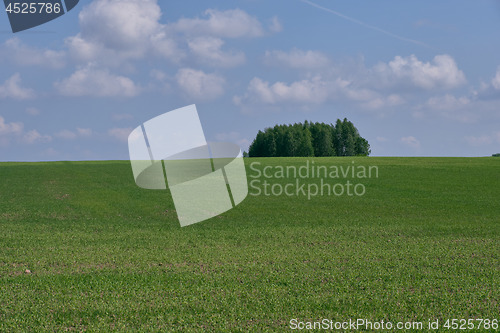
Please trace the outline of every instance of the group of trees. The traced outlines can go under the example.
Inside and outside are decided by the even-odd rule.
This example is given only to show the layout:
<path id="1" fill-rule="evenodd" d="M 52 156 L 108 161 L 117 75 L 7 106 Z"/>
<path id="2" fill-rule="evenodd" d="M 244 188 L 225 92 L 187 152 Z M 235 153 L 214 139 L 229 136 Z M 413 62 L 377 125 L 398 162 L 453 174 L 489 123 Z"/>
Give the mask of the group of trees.
<path id="1" fill-rule="evenodd" d="M 357 129 L 351 122 L 346 119 L 342 121 L 338 119 L 335 125 L 322 123 L 313 123 L 306 121 L 303 123 L 296 123 L 292 125 L 277 125 L 272 128 L 268 128 L 263 131 L 259 131 L 253 143 L 250 145 L 248 155 L 251 157 L 305 157 L 313 156 L 317 157 L 330 156 L 354 156 L 358 155 L 367 156 L 370 154 L 370 146 L 367 140 L 361 137 Z"/>

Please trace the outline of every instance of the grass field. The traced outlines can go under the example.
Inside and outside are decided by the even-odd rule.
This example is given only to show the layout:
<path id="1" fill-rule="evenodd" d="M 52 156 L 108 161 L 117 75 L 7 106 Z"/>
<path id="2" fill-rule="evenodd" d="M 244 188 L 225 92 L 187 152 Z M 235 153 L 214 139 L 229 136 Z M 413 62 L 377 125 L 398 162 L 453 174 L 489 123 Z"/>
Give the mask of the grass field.
<path id="1" fill-rule="evenodd" d="M 134 183 L 129 162 L 0 163 L 0 332 L 81 331 L 289 331 L 292 317 L 302 321 L 317 321 L 325 318 L 337 321 L 361 318 L 394 322 L 440 320 L 465 318 L 500 319 L 500 158 L 364 158 L 315 158 L 316 165 L 378 165 L 380 177 L 360 180 L 367 188 L 364 196 L 317 196 L 309 200 L 302 196 L 249 196 L 236 208 L 210 220 L 180 229 L 170 192 L 139 189 Z M 257 161 L 262 165 L 304 165 L 305 158 L 274 158 L 270 159 L 245 159 L 248 172 L 250 162 Z M 286 184 L 291 179 L 275 179 Z"/>

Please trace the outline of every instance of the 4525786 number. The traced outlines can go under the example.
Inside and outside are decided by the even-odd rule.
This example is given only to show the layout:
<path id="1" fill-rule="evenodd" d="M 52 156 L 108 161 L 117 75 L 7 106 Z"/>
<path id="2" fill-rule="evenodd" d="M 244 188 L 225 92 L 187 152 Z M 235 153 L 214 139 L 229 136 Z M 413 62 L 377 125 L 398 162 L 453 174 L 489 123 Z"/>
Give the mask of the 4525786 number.
<path id="1" fill-rule="evenodd" d="M 41 2 L 34 3 L 34 2 L 27 3 L 29 2 L 15 2 L 13 3 L 9 3 L 6 8 L 6 12 L 10 14 L 10 13 L 17 14 L 43 14 L 41 13 L 50 14 L 57 14 L 61 13 L 62 9 L 60 3 Z"/>

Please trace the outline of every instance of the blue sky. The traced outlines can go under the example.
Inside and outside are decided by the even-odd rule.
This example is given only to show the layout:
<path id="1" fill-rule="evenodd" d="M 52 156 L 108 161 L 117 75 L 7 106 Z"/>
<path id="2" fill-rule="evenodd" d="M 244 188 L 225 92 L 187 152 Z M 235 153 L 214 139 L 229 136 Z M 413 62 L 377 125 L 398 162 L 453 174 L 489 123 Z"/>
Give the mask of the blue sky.
<path id="1" fill-rule="evenodd" d="M 346 116 L 371 143 L 373 156 L 487 156 L 500 151 L 500 2 L 492 0 L 464 1 L 396 1 L 274 0 L 206 1 L 94 0 L 82 2 L 71 12 L 47 24 L 16 34 L 11 33 L 6 13 L 2 10 L 0 24 L 0 161 L 90 160 L 128 159 L 127 137 L 134 127 L 162 113 L 196 103 L 208 141 L 233 141 L 246 150 L 258 130 L 279 123 L 292 123 L 307 120 L 329 123 Z"/>

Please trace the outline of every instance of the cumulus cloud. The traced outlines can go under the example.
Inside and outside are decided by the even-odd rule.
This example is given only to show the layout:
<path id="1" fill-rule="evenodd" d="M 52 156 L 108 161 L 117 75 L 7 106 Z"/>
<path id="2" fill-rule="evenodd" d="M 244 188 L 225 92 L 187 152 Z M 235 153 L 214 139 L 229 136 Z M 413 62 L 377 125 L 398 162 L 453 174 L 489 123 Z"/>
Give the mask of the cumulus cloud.
<path id="1" fill-rule="evenodd" d="M 189 18 L 182 18 L 175 22 L 164 24 L 160 22 L 162 13 L 157 0 L 95 0 L 83 8 L 79 15 L 80 32 L 74 36 L 67 38 L 65 42 L 72 58 L 81 63 L 87 63 L 92 62 L 108 66 L 117 66 L 147 57 L 153 56 L 179 63 L 190 53 L 203 62 L 213 66 L 226 67 L 232 67 L 243 64 L 246 56 L 240 51 L 223 51 L 224 39 L 229 38 L 243 38 L 264 36 L 265 30 L 258 19 L 239 9 L 221 11 L 214 9 L 207 9 L 201 17 Z M 277 18 L 273 18 L 269 29 L 276 32 L 282 28 Z"/>
<path id="2" fill-rule="evenodd" d="M 489 134 L 485 134 L 478 136 L 467 136 L 464 138 L 467 143 L 471 146 L 475 146 L 475 147 L 494 144 L 492 143 L 500 144 L 500 132 L 497 132 Z"/>
<path id="3" fill-rule="evenodd" d="M 474 93 L 475 97 L 480 100 L 489 101 L 498 100 L 500 96 L 500 66 L 498 66 L 496 72 L 492 78 L 489 82 L 481 82 L 480 86 Z"/>
<path id="4" fill-rule="evenodd" d="M 56 133 L 54 136 L 61 139 L 69 140 L 73 140 L 80 137 L 88 137 L 92 135 L 92 130 L 87 128 L 77 128 L 76 131 L 67 130 L 67 129 Z"/>
<path id="5" fill-rule="evenodd" d="M 22 136 L 21 141 L 26 144 L 34 144 L 40 142 L 48 142 L 52 141 L 52 137 L 48 135 L 44 135 L 40 134 L 37 130 L 31 130 L 27 132 Z"/>
<path id="6" fill-rule="evenodd" d="M 125 50 L 129 50 L 138 46 L 145 42 L 144 37 L 150 36 L 158 30 L 158 21 L 161 15 L 161 10 L 156 1 L 152 0 L 143 0 L 139 1 L 135 0 L 98 0 L 92 2 L 80 12 L 79 19 L 82 37 L 108 46 L 115 49 Z"/>
<path id="7" fill-rule="evenodd" d="M 69 96 L 83 96 L 106 97 L 132 97 L 138 95 L 140 90 L 131 79 L 126 77 L 112 74 L 106 70 L 95 69 L 89 66 L 73 73 L 70 77 L 56 83 L 55 86 L 62 95 Z"/>
<path id="8" fill-rule="evenodd" d="M 463 123 L 471 123 L 476 122 L 480 115 L 476 110 L 481 110 L 486 111 L 492 107 L 492 104 L 488 105 L 474 97 L 467 97 L 465 96 L 457 97 L 451 94 L 447 94 L 443 96 L 435 96 L 430 98 L 423 105 L 417 106 L 417 112 L 414 116 L 424 117 L 426 115 L 425 111 L 428 111 L 427 117 L 431 114 L 438 114 L 446 118 Z"/>
<path id="9" fill-rule="evenodd" d="M 454 110 L 462 108 L 470 104 L 471 100 L 466 97 L 460 97 L 458 98 L 450 94 L 446 94 L 446 95 L 438 97 L 432 97 L 427 101 L 427 105 L 433 109 L 440 110 Z"/>
<path id="10" fill-rule="evenodd" d="M 30 130 L 26 132 L 24 129 L 24 124 L 20 122 L 6 122 L 4 118 L 0 116 L 0 146 L 7 146 L 13 139 L 25 144 L 32 144 L 40 142 L 48 142 L 52 140 L 52 137 L 48 135 L 44 135 L 40 134 L 37 130 Z"/>
<path id="11" fill-rule="evenodd" d="M 339 77 L 335 78 L 325 79 L 319 75 L 311 78 L 301 80 L 290 83 L 278 82 L 272 84 L 259 78 L 255 78 L 251 80 L 244 95 L 234 97 L 233 102 L 237 105 L 241 106 L 247 104 L 267 104 L 271 105 L 288 104 L 313 105 L 322 104 L 328 101 L 336 101 L 340 100 L 358 103 L 362 108 L 369 109 L 377 109 L 388 106 L 391 107 L 403 104 L 405 101 L 402 97 L 396 94 L 392 94 L 385 96 L 373 90 L 357 86 L 355 82 L 346 80 Z"/>
<path id="12" fill-rule="evenodd" d="M 40 114 L 41 112 L 40 110 L 34 107 L 29 107 L 24 111 L 28 114 L 32 116 L 36 116 Z"/>
<path id="13" fill-rule="evenodd" d="M 449 89 L 458 87 L 467 82 L 464 74 L 458 67 L 454 59 L 448 55 L 438 55 L 433 58 L 432 62 L 423 62 L 414 55 L 407 57 L 396 56 L 393 60 L 388 63 L 381 63 L 374 67 L 375 79 L 387 85 L 392 87 L 400 85 L 408 87 L 414 87 L 427 90 L 436 89 Z"/>
<path id="14" fill-rule="evenodd" d="M 321 52 L 315 51 L 310 50 L 306 51 L 295 48 L 288 52 L 278 50 L 270 51 L 266 51 L 265 55 L 265 59 L 267 63 L 275 65 L 282 65 L 297 69 L 319 69 L 328 66 L 329 60 L 327 56 Z"/>
<path id="15" fill-rule="evenodd" d="M 22 133 L 24 127 L 23 123 L 19 122 L 15 122 L 7 123 L 4 118 L 0 115 L 0 136 L 4 136 L 13 134 L 17 135 Z"/>
<path id="16" fill-rule="evenodd" d="M 283 27 L 278 17 L 274 16 L 271 20 L 270 24 L 269 25 L 269 31 L 273 33 L 278 33 L 282 31 L 283 29 Z"/>
<path id="17" fill-rule="evenodd" d="M 356 103 L 359 107 L 370 110 L 377 110 L 396 107 L 408 103 L 411 98 L 419 94 L 426 93 L 432 89 L 451 89 L 465 83 L 465 76 L 450 56 L 444 55 L 436 56 L 432 62 L 422 62 L 414 56 L 404 57 L 398 56 L 388 63 L 381 63 L 371 68 L 367 68 L 361 63 L 353 67 L 351 62 L 346 65 L 330 63 L 328 57 L 320 52 L 294 49 L 289 52 L 279 51 L 268 51 L 265 55 L 266 62 L 270 64 L 279 64 L 298 69 L 307 69 L 298 73 L 304 77 L 290 83 L 280 82 L 270 83 L 261 78 L 257 77 L 251 80 L 244 94 L 233 98 L 234 103 L 241 106 L 252 104 L 264 104 L 277 105 L 289 102 L 303 104 L 301 105 L 324 103 L 330 101 L 341 101 Z M 459 99 L 457 103 L 466 103 L 467 99 Z M 436 99 L 430 103 L 440 103 Z"/>
<path id="18" fill-rule="evenodd" d="M 76 133 L 73 132 L 69 130 L 62 130 L 54 135 L 54 136 L 62 139 L 71 140 L 76 139 L 77 137 Z"/>
<path id="19" fill-rule="evenodd" d="M 206 35 L 225 38 L 258 37 L 264 35 L 264 30 L 258 19 L 239 9 L 221 11 L 213 9 L 207 9 L 202 18 L 182 18 L 173 24 L 174 29 L 185 34 L 201 36 Z"/>
<path id="20" fill-rule="evenodd" d="M 367 101 L 361 104 L 361 106 L 367 109 L 375 110 L 380 109 L 384 107 L 392 107 L 404 104 L 407 102 L 400 95 L 396 94 L 392 94 L 388 96 L 375 96 Z"/>
<path id="21" fill-rule="evenodd" d="M 420 148 L 420 141 L 413 136 L 409 136 L 407 137 L 402 137 L 401 140 L 402 143 L 409 147 L 416 149 Z"/>
<path id="22" fill-rule="evenodd" d="M 20 38 L 11 38 L 6 41 L 0 49 L 0 58 L 4 61 L 11 62 L 23 66 L 36 66 L 54 68 L 61 68 L 65 66 L 66 59 L 66 55 L 64 51 L 57 51 L 46 49 L 40 49 L 29 46 L 21 42 Z"/>
<path id="23" fill-rule="evenodd" d="M 35 93 L 32 89 L 21 87 L 21 77 L 19 73 L 15 73 L 0 86 L 0 99 L 6 98 L 19 99 L 17 100 L 29 99 L 35 97 Z"/>
<path id="24" fill-rule="evenodd" d="M 245 56 L 243 52 L 225 52 L 221 49 L 225 42 L 221 38 L 207 37 L 199 37 L 189 41 L 188 44 L 189 48 L 196 57 L 202 62 L 213 66 L 224 67 L 234 67 L 243 64 L 245 61 Z"/>
<path id="25" fill-rule="evenodd" d="M 205 100 L 211 100 L 221 96 L 224 94 L 224 89 L 225 79 L 222 77 L 215 74 L 208 74 L 202 71 L 186 68 L 184 68 L 179 70 L 176 76 L 177 83 L 183 92 L 190 97 Z"/>
<path id="26" fill-rule="evenodd" d="M 86 137 L 88 137 L 92 135 L 93 131 L 91 129 L 87 128 L 78 128 L 77 127 L 76 132 L 79 136 Z"/>
<path id="27" fill-rule="evenodd" d="M 96 0 L 83 8 L 79 15 L 79 21 L 81 32 L 75 36 L 66 39 L 66 43 L 72 56 L 79 61 L 91 61 L 100 60 L 110 64 L 129 59 L 139 59 L 143 57 L 150 51 L 173 60 L 177 60 L 182 56 L 182 52 L 178 51 L 175 41 L 166 33 L 164 25 L 160 24 L 161 10 L 156 0 Z"/>
<path id="28" fill-rule="evenodd" d="M 132 128 L 113 128 L 108 130 L 108 135 L 113 138 L 120 141 L 125 142 L 129 141 L 128 140 L 128 137 L 133 130 Z"/>
<path id="29" fill-rule="evenodd" d="M 271 84 L 259 78 L 255 78 L 250 81 L 246 94 L 243 99 L 253 102 L 269 104 L 284 103 L 282 102 L 291 103 L 297 102 L 300 103 L 323 103 L 328 98 L 330 90 L 337 88 L 322 80 L 319 76 L 314 78 L 295 82 L 288 84 L 282 82 L 278 82 Z M 339 86 L 347 85 L 347 82 L 339 81 L 335 83 Z M 237 100 L 235 101 L 241 101 L 241 99 Z"/>
<path id="30" fill-rule="evenodd" d="M 500 67 L 498 67 L 496 74 L 496 75 L 492 80 L 492 85 L 496 90 L 500 90 Z"/>

